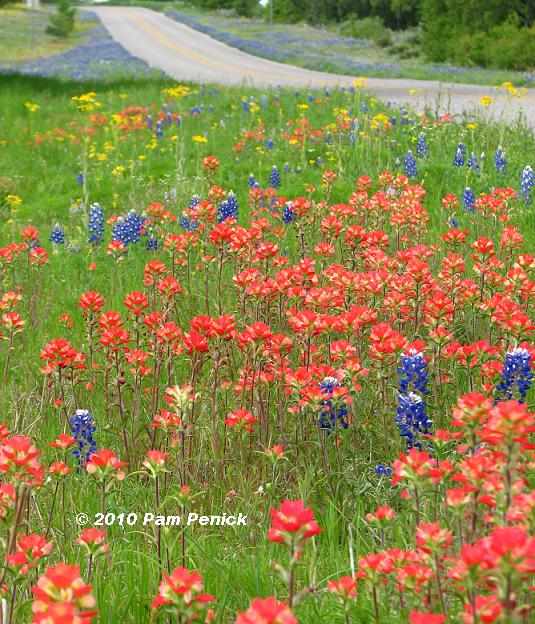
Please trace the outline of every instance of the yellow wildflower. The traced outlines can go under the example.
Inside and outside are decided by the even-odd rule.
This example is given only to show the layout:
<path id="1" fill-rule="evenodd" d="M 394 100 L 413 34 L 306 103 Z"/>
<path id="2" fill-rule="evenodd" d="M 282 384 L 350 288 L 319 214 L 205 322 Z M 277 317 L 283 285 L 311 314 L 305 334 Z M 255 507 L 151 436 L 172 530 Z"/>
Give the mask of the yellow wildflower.
<path id="1" fill-rule="evenodd" d="M 190 88 L 184 85 L 177 85 L 177 86 L 164 89 L 162 92 L 165 95 L 172 97 L 176 99 L 180 99 L 190 94 Z"/>
<path id="2" fill-rule="evenodd" d="M 514 86 L 511 82 L 507 81 L 505 82 L 495 88 L 498 89 L 502 88 L 506 90 L 510 96 L 515 97 L 523 97 L 525 90 L 525 88 L 522 93 L 514 87 Z"/>
<path id="3" fill-rule="evenodd" d="M 8 204 L 12 209 L 16 209 L 22 202 L 22 200 L 19 196 L 12 194 L 8 194 L 5 198 L 5 199 Z"/>
<path id="4" fill-rule="evenodd" d="M 376 115 L 371 119 L 370 126 L 372 130 L 377 130 L 384 131 L 389 130 L 392 126 L 387 116 L 381 113 Z"/>
<path id="5" fill-rule="evenodd" d="M 494 98 L 488 96 L 484 96 L 480 98 L 479 102 L 485 107 L 487 107 L 491 105 L 494 100 Z"/>
<path id="6" fill-rule="evenodd" d="M 297 108 L 300 110 L 305 110 L 309 109 L 309 105 L 305 103 L 301 103 L 297 105 Z"/>
<path id="7" fill-rule="evenodd" d="M 96 100 L 96 92 L 89 92 L 78 96 L 74 96 L 70 99 L 76 103 L 79 111 L 86 112 L 91 112 L 96 109 L 101 107 L 101 103 Z"/>
<path id="8" fill-rule="evenodd" d="M 206 137 L 199 135 L 196 135 L 192 136 L 192 141 L 199 143 L 207 143 L 208 139 Z"/>
<path id="9" fill-rule="evenodd" d="M 366 86 L 366 78 L 364 77 L 356 77 L 353 81 L 353 86 L 358 89 L 361 88 L 365 88 Z"/>
<path id="10" fill-rule="evenodd" d="M 38 104 L 30 102 L 26 102 L 24 106 L 30 113 L 33 113 L 37 111 L 40 107 Z"/>

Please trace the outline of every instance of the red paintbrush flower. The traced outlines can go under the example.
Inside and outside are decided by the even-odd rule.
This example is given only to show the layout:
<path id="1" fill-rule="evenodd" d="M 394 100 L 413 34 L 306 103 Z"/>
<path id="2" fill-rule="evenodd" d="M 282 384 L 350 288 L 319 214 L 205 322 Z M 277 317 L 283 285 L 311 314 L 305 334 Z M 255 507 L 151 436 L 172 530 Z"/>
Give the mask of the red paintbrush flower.
<path id="1" fill-rule="evenodd" d="M 96 453 L 92 453 L 90 456 L 88 461 L 84 463 L 88 473 L 94 475 L 98 481 L 103 481 L 109 478 L 115 478 L 120 481 L 125 478 L 125 472 L 119 469 L 129 464 L 125 462 L 120 461 L 113 451 L 108 449 L 101 449 Z"/>
<path id="2" fill-rule="evenodd" d="M 303 501 L 299 500 L 294 501 L 290 500 L 285 500 L 281 505 L 279 510 L 271 509 L 272 525 L 268 532 L 268 540 L 271 541 L 297 546 L 298 548 L 306 542 L 308 538 L 320 533 L 322 530 L 314 519 L 314 515 L 311 508 L 305 508 Z"/>
<path id="3" fill-rule="evenodd" d="M 91 609 L 95 604 L 90 585 L 86 585 L 80 576 L 80 571 L 78 565 L 70 565 L 63 563 L 59 563 L 55 566 L 49 567 L 46 572 L 31 589 L 35 597 L 32 603 L 33 620 L 34 624 L 91 624 L 93 618 L 98 612 Z"/>
<path id="4" fill-rule="evenodd" d="M 239 612 L 234 624 L 297 624 L 297 620 L 292 613 L 288 606 L 283 602 L 278 602 L 276 598 L 272 597 L 265 598 L 267 599 L 254 598 L 251 603 L 250 607 L 244 612 Z"/>
<path id="5" fill-rule="evenodd" d="M 224 423 L 232 428 L 240 428 L 250 433 L 254 431 L 254 425 L 259 422 L 248 410 L 242 409 L 236 409 L 228 415 Z"/>
<path id="6" fill-rule="evenodd" d="M 62 433 L 57 440 L 49 444 L 49 446 L 60 449 L 64 450 L 72 446 L 75 442 L 75 438 L 68 434 Z"/>
<path id="7" fill-rule="evenodd" d="M 173 570 L 172 575 L 163 574 L 164 579 L 160 584 L 158 596 L 151 603 L 152 608 L 161 609 L 167 612 L 186 618 L 191 621 L 197 620 L 202 612 L 206 607 L 208 603 L 212 602 L 216 599 L 210 594 L 201 593 L 203 589 L 203 584 L 201 575 L 196 572 L 189 572 L 186 568 L 178 567 Z"/>

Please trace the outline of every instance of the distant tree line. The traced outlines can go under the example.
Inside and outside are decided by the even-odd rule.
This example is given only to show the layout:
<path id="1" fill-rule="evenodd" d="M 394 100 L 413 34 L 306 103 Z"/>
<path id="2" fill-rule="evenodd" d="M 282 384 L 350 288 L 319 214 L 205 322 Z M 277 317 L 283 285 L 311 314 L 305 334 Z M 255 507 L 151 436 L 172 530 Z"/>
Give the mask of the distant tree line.
<path id="1" fill-rule="evenodd" d="M 259 0 L 190 0 L 190 4 L 197 6 L 203 9 L 211 10 L 222 9 L 231 10 L 243 16 L 251 16 L 259 13 Z"/>

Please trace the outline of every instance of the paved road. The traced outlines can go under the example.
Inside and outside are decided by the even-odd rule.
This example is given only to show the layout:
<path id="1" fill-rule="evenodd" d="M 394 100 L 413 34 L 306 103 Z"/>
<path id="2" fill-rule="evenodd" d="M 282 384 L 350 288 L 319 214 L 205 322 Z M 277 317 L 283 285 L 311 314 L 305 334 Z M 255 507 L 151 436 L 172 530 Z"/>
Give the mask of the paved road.
<path id="1" fill-rule="evenodd" d="M 308 70 L 256 57 L 231 47 L 152 10 L 132 7 L 99 7 L 89 9 L 97 14 L 114 39 L 135 55 L 179 81 L 212 82 L 230 85 L 247 84 L 258 86 L 293 86 L 302 88 L 329 87 L 352 84 L 353 77 Z M 448 84 L 430 81 L 399 79 L 379 79 L 369 78 L 366 86 L 378 96 L 399 105 L 410 102 L 421 110 L 426 103 L 436 110 L 457 113 L 473 111 L 481 107 L 478 100 L 486 94 L 496 99 L 485 113 L 490 116 L 514 119 L 522 112 L 527 118 L 530 125 L 535 128 L 535 92 L 532 88 L 524 98 L 510 100 L 502 90 L 498 92 L 494 88 L 474 85 Z M 409 89 L 418 89 L 417 95 L 409 95 Z"/>

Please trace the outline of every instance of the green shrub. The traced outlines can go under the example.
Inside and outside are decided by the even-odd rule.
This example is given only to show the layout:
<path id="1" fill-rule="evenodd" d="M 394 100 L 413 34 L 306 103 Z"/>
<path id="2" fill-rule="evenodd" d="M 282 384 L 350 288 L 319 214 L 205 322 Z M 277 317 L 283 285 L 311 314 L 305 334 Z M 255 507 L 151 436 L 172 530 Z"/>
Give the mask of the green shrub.
<path id="1" fill-rule="evenodd" d="M 518 28 L 518 26 L 510 21 L 508 21 L 493 30 L 489 36 L 489 65 L 498 68 L 524 70 L 534 69 L 535 65 L 535 24 L 529 28 Z"/>
<path id="2" fill-rule="evenodd" d="M 392 39 L 391 31 L 385 26 L 380 18 L 376 16 L 357 19 L 356 16 L 352 16 L 340 25 L 340 35 L 351 37 L 358 39 L 362 39 L 371 40 L 378 45 L 385 47 L 392 44 Z"/>
<path id="3" fill-rule="evenodd" d="M 49 23 L 46 29 L 46 32 L 51 35 L 58 38 L 67 38 L 74 29 L 75 17 L 75 10 L 70 5 L 70 0 L 60 0 L 58 5 L 57 12 L 49 17 Z"/>
<path id="4" fill-rule="evenodd" d="M 510 0 L 506 3 L 501 0 L 450 0 L 446 3 L 442 0 L 422 0 L 421 18 L 423 30 L 422 49 L 429 60 L 441 62 L 448 61 L 464 65 L 473 65 L 501 69 L 527 70 L 535 67 L 535 27 L 533 23 L 533 13 L 519 0 Z"/>
<path id="5" fill-rule="evenodd" d="M 500 69 L 528 70 L 535 68 L 535 26 L 528 28 L 520 28 L 515 19 L 511 18 L 504 23 L 491 29 L 489 33 L 464 34 L 457 39 L 454 51 L 453 60 L 458 63 Z"/>

